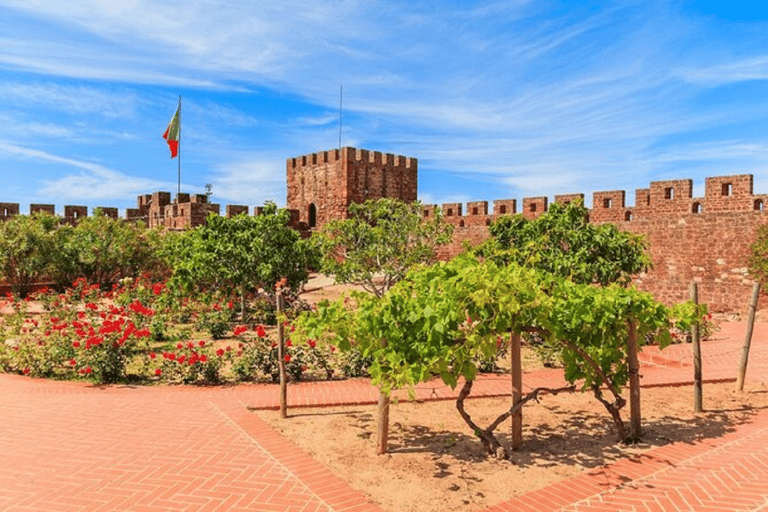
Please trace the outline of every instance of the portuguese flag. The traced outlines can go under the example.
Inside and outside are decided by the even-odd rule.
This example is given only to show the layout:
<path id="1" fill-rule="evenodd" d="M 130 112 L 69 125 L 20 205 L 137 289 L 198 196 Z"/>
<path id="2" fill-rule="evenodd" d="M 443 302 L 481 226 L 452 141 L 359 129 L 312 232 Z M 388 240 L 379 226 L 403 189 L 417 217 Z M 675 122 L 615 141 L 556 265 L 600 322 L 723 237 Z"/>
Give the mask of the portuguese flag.
<path id="1" fill-rule="evenodd" d="M 163 137 L 167 142 L 169 146 L 171 154 L 171 158 L 174 158 L 178 156 L 179 143 L 180 137 L 180 128 L 181 104 L 179 101 L 179 105 L 176 111 L 163 134 Z"/>

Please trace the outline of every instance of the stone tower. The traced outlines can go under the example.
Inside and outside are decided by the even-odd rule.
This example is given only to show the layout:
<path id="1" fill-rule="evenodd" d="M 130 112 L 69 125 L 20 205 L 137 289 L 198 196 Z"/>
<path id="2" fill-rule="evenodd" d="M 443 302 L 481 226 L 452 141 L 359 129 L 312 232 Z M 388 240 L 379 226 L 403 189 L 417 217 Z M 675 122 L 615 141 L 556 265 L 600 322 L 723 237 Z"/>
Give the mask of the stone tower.
<path id="1" fill-rule="evenodd" d="M 309 228 L 317 228 L 330 220 L 347 218 L 349 204 L 361 203 L 368 199 L 397 198 L 407 202 L 417 201 L 417 159 L 346 147 L 341 149 L 315 153 L 287 160 L 287 208 L 299 212 L 299 222 Z"/>

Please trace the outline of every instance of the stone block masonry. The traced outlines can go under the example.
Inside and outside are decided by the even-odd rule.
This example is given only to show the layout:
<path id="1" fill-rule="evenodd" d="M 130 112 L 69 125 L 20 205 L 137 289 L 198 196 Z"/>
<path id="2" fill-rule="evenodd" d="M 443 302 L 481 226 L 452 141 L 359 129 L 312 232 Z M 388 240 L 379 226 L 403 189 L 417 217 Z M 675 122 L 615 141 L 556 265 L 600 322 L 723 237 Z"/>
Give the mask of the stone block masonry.
<path id="1" fill-rule="evenodd" d="M 325 151 L 288 159 L 286 163 L 288 208 L 299 212 L 299 226 L 304 229 L 314 229 L 331 220 L 347 218 L 349 205 L 371 199 L 390 197 L 413 203 L 417 198 L 417 159 L 346 147 L 337 150 Z"/>
<path id="2" fill-rule="evenodd" d="M 713 312 L 746 312 L 753 282 L 746 271 L 749 246 L 755 239 L 758 228 L 768 223 L 768 215 L 765 211 L 768 194 L 753 195 L 753 175 L 735 175 L 705 178 L 705 197 L 692 197 L 693 181 L 688 179 L 651 182 L 650 187 L 636 190 L 635 207 L 625 205 L 625 191 L 594 191 L 589 221 L 595 223 L 613 223 L 625 230 L 646 235 L 654 267 L 634 278 L 639 289 L 651 292 L 658 299 L 668 304 L 687 300 L 690 281 L 699 283 L 699 298 Z M 515 200 L 495 200 L 493 212 L 489 212 L 478 202 L 468 203 L 467 214 L 462 216 L 462 205 L 458 203 L 444 204 L 442 210 L 446 219 L 455 229 L 452 243 L 441 250 L 440 259 L 449 259 L 459 253 L 467 243 L 475 245 L 489 238 L 487 226 L 498 216 L 517 213 Z M 523 198 L 522 215 L 531 220 L 548 210 L 547 197 Z M 555 195 L 555 202 L 563 204 L 584 198 L 584 194 Z M 433 215 L 437 205 L 424 205 L 425 215 Z M 768 298 L 762 294 L 760 307 L 768 307 Z"/>

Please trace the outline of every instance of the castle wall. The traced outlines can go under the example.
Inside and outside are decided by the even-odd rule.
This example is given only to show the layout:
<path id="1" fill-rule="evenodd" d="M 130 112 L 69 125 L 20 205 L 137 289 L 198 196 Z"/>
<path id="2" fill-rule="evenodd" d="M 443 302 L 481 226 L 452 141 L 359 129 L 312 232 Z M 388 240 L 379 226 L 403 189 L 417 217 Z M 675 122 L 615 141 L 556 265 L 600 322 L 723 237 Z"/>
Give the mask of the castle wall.
<path id="1" fill-rule="evenodd" d="M 387 197 L 398 198 L 410 203 L 417 199 L 417 159 L 347 147 L 339 150 L 325 151 L 288 159 L 286 163 L 287 183 L 287 208 L 299 211 L 299 223 L 310 229 L 320 226 L 331 220 L 347 218 L 349 204 Z"/>
<path id="2" fill-rule="evenodd" d="M 673 180 L 652 182 L 649 188 L 637 189 L 635 206 L 630 207 L 625 204 L 626 191 L 601 191 L 593 193 L 593 207 L 590 211 L 590 223 L 615 223 L 618 228 L 647 236 L 653 268 L 635 278 L 637 288 L 650 292 L 665 304 L 687 300 L 690 281 L 699 282 L 699 300 L 708 304 L 712 312 L 745 312 L 753 284 L 746 271 L 749 246 L 754 240 L 759 227 L 768 223 L 765 207 L 768 203 L 768 194 L 756 195 L 752 191 L 753 175 L 735 175 L 705 178 L 705 197 L 692 197 L 693 180 Z M 463 250 L 465 244 L 475 245 L 489 238 L 487 225 L 498 216 L 515 213 L 515 200 L 496 200 L 493 212 L 489 212 L 478 202 L 468 203 L 466 216 L 462 214 L 462 203 L 445 204 L 442 208 L 447 221 L 454 226 L 454 236 L 451 243 L 439 251 L 440 259 L 450 259 Z M 547 197 L 523 198 L 521 214 L 530 219 L 539 216 L 548 209 Z M 584 194 L 555 195 L 555 202 L 563 204 L 584 198 Z M 768 307 L 768 299 L 763 295 L 760 306 Z M 433 211 L 436 205 L 426 205 L 425 211 Z M 450 208 L 452 214 L 448 215 L 445 208 Z"/>

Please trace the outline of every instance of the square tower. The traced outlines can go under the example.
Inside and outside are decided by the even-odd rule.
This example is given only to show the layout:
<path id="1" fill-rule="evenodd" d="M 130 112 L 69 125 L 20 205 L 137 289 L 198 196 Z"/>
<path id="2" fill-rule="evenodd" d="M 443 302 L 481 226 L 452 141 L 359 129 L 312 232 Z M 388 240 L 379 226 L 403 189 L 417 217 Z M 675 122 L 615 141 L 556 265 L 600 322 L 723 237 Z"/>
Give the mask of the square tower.
<path id="1" fill-rule="evenodd" d="M 396 198 L 409 203 L 417 200 L 417 159 L 346 147 L 339 150 L 324 151 L 287 160 L 287 208 L 299 212 L 299 222 L 310 228 L 318 228 L 330 220 L 347 218 L 349 204 L 361 203 L 369 199 Z"/>

